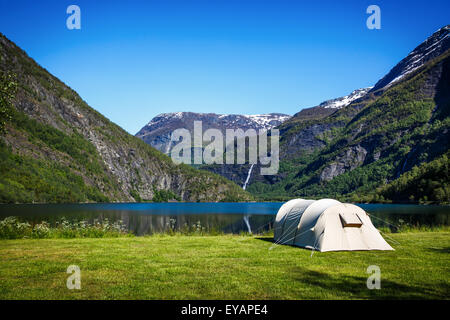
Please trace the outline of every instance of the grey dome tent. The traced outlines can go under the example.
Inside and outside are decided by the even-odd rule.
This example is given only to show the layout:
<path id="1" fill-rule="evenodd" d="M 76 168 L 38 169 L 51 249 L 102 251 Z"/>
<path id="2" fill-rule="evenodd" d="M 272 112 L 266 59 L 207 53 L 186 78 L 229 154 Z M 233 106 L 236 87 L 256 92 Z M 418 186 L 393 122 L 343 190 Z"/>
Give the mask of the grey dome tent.
<path id="1" fill-rule="evenodd" d="M 336 200 L 330 199 L 313 200 L 293 199 L 282 205 L 277 214 L 274 225 L 274 241 L 278 244 L 284 244 L 297 246 L 320 251 L 369 250 L 394 250 L 383 238 L 379 232 L 372 223 L 368 215 L 364 210 L 357 206 L 352 204 L 342 203 Z"/>

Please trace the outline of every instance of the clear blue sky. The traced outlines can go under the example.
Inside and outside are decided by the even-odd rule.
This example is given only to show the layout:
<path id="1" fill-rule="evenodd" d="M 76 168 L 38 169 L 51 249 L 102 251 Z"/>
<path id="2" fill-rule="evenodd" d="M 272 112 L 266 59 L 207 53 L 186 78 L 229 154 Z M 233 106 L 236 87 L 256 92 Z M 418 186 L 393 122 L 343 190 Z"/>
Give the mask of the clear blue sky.
<path id="1" fill-rule="evenodd" d="M 372 85 L 410 51 L 432 33 L 450 22 L 450 1 L 280 1 L 211 0 L 205 1 L 104 1 L 64 0 L 50 1 L 0 0 L 0 31 L 22 48 L 41 65 L 74 89 L 93 107 L 128 131 L 134 134 L 153 117 L 159 113 L 181 111 L 251 114 L 277 112 L 293 114 L 305 107 L 314 106 L 324 100 L 344 95 L 358 88 Z M 67 30 L 66 25 L 66 9 L 71 3 L 81 7 L 81 30 Z M 366 29 L 366 8 L 371 4 L 377 4 L 381 9 L 381 30 Z"/>

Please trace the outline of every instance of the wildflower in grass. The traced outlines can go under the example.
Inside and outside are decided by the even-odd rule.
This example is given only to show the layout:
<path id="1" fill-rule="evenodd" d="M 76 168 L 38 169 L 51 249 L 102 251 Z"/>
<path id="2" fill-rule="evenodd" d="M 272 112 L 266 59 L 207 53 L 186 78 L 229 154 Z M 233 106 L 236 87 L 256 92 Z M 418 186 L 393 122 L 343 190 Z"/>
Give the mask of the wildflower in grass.
<path id="1" fill-rule="evenodd" d="M 15 217 L 8 217 L 0 221 L 0 239 L 39 238 L 72 238 L 87 237 L 91 238 L 104 237 L 114 237 L 130 235 L 125 226 L 122 220 L 111 223 L 106 218 L 102 223 L 96 219 L 92 224 L 85 220 L 75 221 L 70 221 L 64 217 L 55 222 L 53 228 L 48 222 L 44 221 L 36 224 L 32 227 L 28 222 L 21 222 Z"/>
<path id="2" fill-rule="evenodd" d="M 50 234 L 51 231 L 50 226 L 47 222 L 43 221 L 39 224 L 37 224 L 33 227 L 32 236 L 34 238 L 48 238 Z"/>

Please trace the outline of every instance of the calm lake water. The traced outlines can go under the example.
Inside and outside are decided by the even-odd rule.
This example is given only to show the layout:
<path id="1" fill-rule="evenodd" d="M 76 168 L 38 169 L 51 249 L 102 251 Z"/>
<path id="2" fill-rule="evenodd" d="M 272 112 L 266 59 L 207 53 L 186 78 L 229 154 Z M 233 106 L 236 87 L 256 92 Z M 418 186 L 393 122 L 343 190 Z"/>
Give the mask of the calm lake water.
<path id="1" fill-rule="evenodd" d="M 102 220 L 106 218 L 112 221 L 122 220 L 128 229 L 138 235 L 148 234 L 165 231 L 169 228 L 178 230 L 186 226 L 199 225 L 207 231 L 215 230 L 230 233 L 248 232 L 259 233 L 269 230 L 272 226 L 276 213 L 283 203 L 277 202 L 265 202 L 263 203 L 131 203 L 109 204 L 43 204 L 21 205 L 0 205 L 0 219 L 9 216 L 18 216 L 21 220 L 33 223 L 39 223 L 43 221 L 54 223 L 63 217 L 69 220 L 86 220 L 91 222 L 95 219 Z M 404 224 L 435 226 L 440 225 L 449 225 L 450 206 L 407 205 L 387 204 L 357 204 L 370 214 L 373 222 L 376 226 L 384 226 Z"/>

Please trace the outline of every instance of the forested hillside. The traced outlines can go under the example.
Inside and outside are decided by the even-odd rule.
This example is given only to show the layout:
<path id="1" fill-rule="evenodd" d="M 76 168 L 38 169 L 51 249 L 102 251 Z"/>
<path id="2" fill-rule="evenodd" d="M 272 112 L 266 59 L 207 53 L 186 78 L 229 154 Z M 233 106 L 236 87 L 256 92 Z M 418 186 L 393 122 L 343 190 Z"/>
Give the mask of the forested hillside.
<path id="1" fill-rule="evenodd" d="M 202 201 L 234 201 L 251 199 L 250 195 L 234 184 L 220 176 L 183 165 L 174 165 L 170 158 L 131 135 L 87 105 L 78 94 L 41 67 L 24 52 L 0 33 L 0 48 L 1 102 L 0 111 L 2 131 L 0 141 L 0 202 L 87 202 L 110 201 L 165 201 L 169 200 Z"/>

